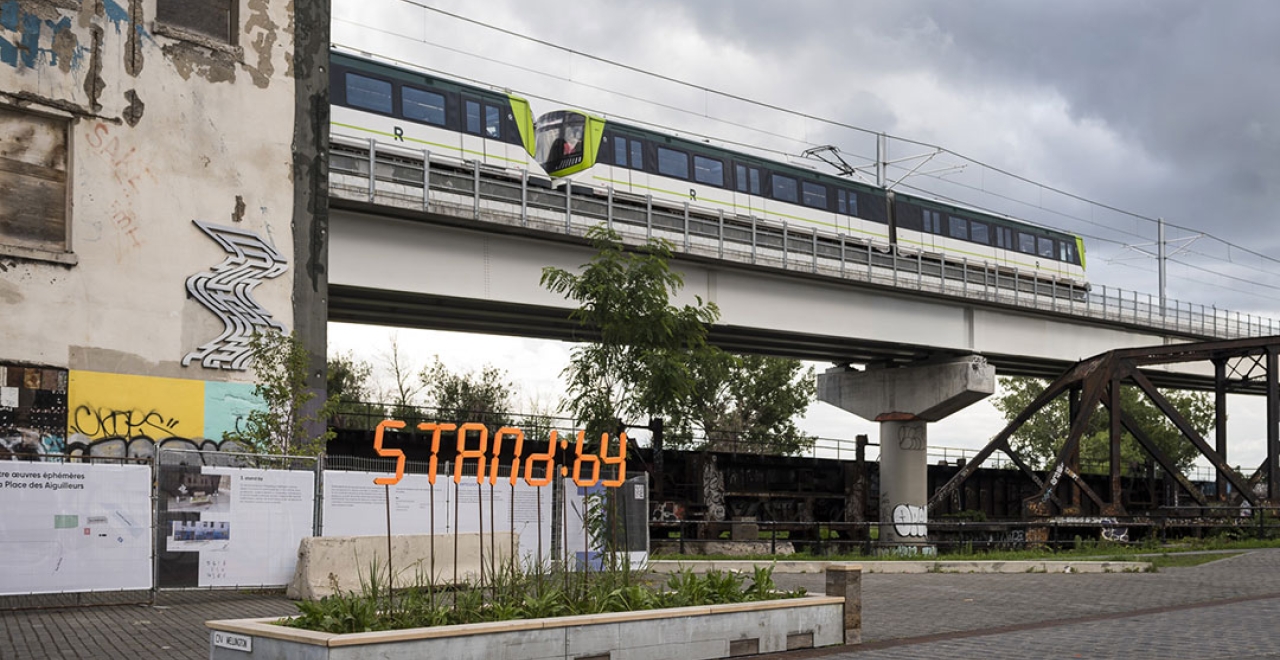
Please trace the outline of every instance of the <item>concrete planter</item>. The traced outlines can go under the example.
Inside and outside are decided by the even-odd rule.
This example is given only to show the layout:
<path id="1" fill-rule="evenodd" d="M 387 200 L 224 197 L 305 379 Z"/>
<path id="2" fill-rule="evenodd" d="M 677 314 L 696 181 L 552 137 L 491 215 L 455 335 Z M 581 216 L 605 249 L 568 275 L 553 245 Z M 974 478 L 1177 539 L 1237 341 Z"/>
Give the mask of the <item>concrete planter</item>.
<path id="1" fill-rule="evenodd" d="M 712 659 L 835 645 L 845 643 L 845 598 L 817 596 L 773 601 L 476 624 L 341 635 L 306 631 L 273 624 L 277 619 L 212 620 L 206 624 L 211 631 L 211 660 L 337 660 L 447 658 L 451 660 L 539 660 L 543 659 L 614 660 Z"/>

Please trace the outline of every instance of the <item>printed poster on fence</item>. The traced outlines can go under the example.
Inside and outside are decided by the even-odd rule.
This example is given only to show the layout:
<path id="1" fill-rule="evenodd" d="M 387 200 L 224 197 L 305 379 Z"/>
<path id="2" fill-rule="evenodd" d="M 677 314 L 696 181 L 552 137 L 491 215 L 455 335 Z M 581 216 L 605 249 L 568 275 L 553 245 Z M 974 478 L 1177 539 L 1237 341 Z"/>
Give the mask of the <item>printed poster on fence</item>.
<path id="1" fill-rule="evenodd" d="M 293 576 L 300 539 L 313 534 L 315 474 L 310 471 L 272 470 L 227 467 L 162 465 L 160 470 L 158 543 L 160 548 L 159 581 L 161 587 L 275 586 L 287 584 Z"/>
<path id="2" fill-rule="evenodd" d="M 0 521 L 0 594 L 52 593 L 66 591 L 144 590 L 152 587 L 150 467 L 145 465 L 80 464 L 0 462 L 0 503 L 5 509 Z"/>
<path id="3" fill-rule="evenodd" d="M 525 559 L 535 561 L 550 558 L 552 527 L 551 489 L 532 487 L 522 483 L 513 486 L 502 482 L 494 486 L 476 484 L 472 476 L 456 486 L 448 476 L 440 476 L 433 488 L 425 474 L 405 474 L 398 484 L 386 488 L 373 482 L 374 478 L 388 476 L 384 473 L 333 470 L 324 472 L 323 519 L 323 536 L 370 536 L 386 534 L 388 496 L 390 500 L 391 529 L 393 534 L 447 535 L 455 533 L 485 533 L 514 531 L 519 537 L 518 554 Z"/>

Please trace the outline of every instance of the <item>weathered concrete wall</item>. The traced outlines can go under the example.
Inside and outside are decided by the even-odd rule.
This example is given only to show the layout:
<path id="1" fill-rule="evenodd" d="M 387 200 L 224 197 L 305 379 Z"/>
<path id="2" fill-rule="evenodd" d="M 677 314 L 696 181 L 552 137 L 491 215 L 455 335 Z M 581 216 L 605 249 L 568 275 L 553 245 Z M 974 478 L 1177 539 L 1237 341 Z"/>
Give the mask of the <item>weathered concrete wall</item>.
<path id="1" fill-rule="evenodd" d="M 293 3 L 288 0 L 235 0 L 230 37 L 224 41 L 187 31 L 157 17 L 157 0 L 0 0 L 0 134 L 21 138 L 31 116 L 65 126 L 65 135 L 45 138 L 42 147 L 11 138 L 0 146 L 0 158 L 57 183 L 57 162 L 65 165 L 67 240 L 65 246 L 36 245 L 6 236 L 3 203 L 0 209 L 0 362 L 121 375 L 141 375 L 220 383 L 249 383 L 244 343 L 253 327 L 293 328 L 292 300 L 295 108 Z M 132 410 L 153 411 L 152 388 L 117 391 L 118 404 Z M 0 178 L 17 190 L 22 181 Z"/>

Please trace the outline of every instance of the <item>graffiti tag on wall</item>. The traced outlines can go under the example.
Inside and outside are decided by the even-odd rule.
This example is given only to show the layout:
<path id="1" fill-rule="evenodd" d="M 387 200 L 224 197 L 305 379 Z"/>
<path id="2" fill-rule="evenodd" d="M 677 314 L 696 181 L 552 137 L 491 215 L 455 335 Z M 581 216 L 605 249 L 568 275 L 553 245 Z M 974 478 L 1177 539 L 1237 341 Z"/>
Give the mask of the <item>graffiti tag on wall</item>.
<path id="1" fill-rule="evenodd" d="M 226 328 L 218 337 L 186 355 L 182 360 L 184 367 L 198 361 L 203 367 L 236 370 L 247 370 L 250 357 L 250 340 L 254 331 L 274 328 L 282 331 L 286 328 L 253 298 L 253 290 L 264 281 L 277 277 L 288 270 L 287 259 L 254 232 L 193 221 L 196 225 L 222 247 L 230 256 L 210 270 L 194 274 L 185 281 L 188 293 L 217 316 Z"/>
<path id="2" fill-rule="evenodd" d="M 87 405 L 79 405 L 71 414 L 67 424 L 71 431 L 90 437 L 117 436 L 128 437 L 143 435 L 170 434 L 182 422 L 177 418 L 167 416 L 155 410 L 147 411 L 132 409 L 123 410 L 107 407 L 95 407 Z"/>

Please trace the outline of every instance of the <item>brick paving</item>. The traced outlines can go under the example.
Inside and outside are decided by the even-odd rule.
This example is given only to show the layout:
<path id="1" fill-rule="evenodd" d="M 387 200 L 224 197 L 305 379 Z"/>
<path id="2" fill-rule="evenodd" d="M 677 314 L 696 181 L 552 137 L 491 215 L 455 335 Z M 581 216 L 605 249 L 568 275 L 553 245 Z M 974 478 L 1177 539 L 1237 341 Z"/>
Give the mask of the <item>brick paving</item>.
<path id="1" fill-rule="evenodd" d="M 1280 632 L 1273 632 L 1280 613 L 1280 550 L 1260 550 L 1196 567 L 1164 569 L 1155 574 L 1022 574 L 1018 575 L 936 574 L 864 575 L 864 646 L 777 655 L 773 657 L 798 659 L 810 657 L 872 659 L 929 658 L 1280 658 Z M 280 595 L 227 592 L 160 593 L 156 605 L 120 605 L 0 612 L 0 659 L 61 658 L 199 659 L 208 657 L 208 636 L 202 622 L 210 619 L 281 616 L 294 612 L 294 606 Z M 779 585 L 789 588 L 801 586 L 819 594 L 823 588 L 822 574 L 777 575 Z"/>

